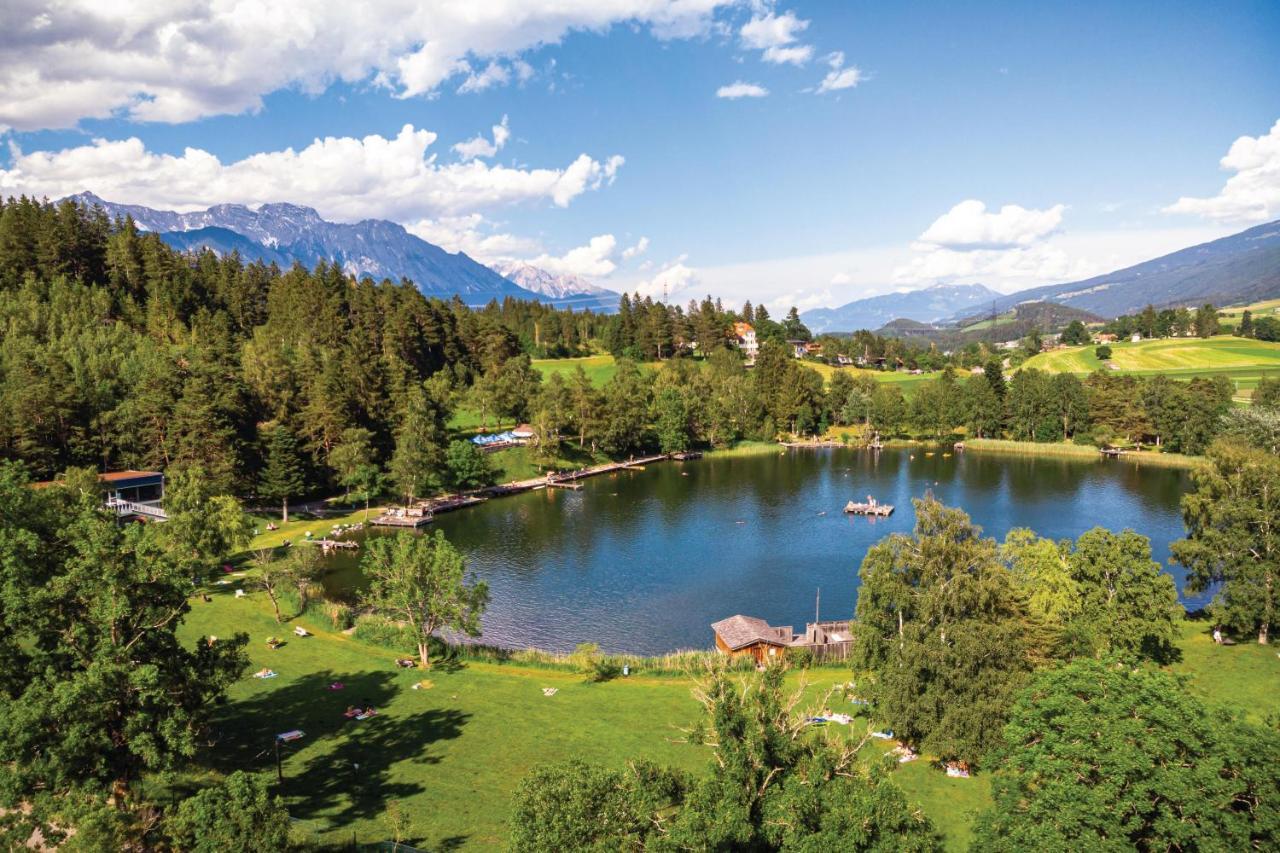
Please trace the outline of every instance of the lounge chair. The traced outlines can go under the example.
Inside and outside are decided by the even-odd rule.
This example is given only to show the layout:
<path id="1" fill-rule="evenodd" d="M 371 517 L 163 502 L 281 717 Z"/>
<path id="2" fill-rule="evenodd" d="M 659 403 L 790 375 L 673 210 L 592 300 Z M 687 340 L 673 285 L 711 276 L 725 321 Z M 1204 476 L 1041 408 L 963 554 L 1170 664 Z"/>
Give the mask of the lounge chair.
<path id="1" fill-rule="evenodd" d="M 296 626 L 293 633 L 299 637 L 306 637 L 311 636 L 311 633 L 301 626 Z"/>

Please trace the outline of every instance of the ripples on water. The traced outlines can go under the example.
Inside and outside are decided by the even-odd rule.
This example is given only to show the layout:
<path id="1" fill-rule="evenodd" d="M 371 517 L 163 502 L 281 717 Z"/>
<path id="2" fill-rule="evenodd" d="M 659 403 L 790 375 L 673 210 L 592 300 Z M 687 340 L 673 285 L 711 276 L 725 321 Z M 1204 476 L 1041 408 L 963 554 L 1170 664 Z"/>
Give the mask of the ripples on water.
<path id="1" fill-rule="evenodd" d="M 440 516 L 435 523 L 466 554 L 471 572 L 489 582 L 492 600 L 484 618 L 484 642 L 565 652 L 581 641 L 598 642 L 607 651 L 657 654 L 680 648 L 708 648 L 713 643 L 709 624 L 736 612 L 760 617 L 775 625 L 801 626 L 814 617 L 815 593 L 821 588 L 821 614 L 824 619 L 850 618 L 856 599 L 858 567 L 868 547 L 891 532 L 909 532 L 915 518 L 909 501 L 930 490 L 946 504 L 963 507 L 988 534 L 1001 538 L 1013 527 L 1029 527 L 1047 538 L 1073 538 L 1093 526 L 1134 529 L 1152 539 L 1154 557 L 1182 584 L 1181 567 L 1167 567 L 1169 543 L 1184 535 L 1177 501 L 1190 484 L 1184 471 L 1119 462 L 969 454 L 950 457 L 905 451 L 799 450 L 788 453 L 650 465 L 647 470 L 590 479 L 581 491 L 547 490 L 494 500 L 474 508 Z M 840 511 L 847 501 L 871 495 L 898 508 L 888 520 L 846 516 Z M 340 595 L 361 582 L 353 557 L 338 555 L 325 584 Z"/>

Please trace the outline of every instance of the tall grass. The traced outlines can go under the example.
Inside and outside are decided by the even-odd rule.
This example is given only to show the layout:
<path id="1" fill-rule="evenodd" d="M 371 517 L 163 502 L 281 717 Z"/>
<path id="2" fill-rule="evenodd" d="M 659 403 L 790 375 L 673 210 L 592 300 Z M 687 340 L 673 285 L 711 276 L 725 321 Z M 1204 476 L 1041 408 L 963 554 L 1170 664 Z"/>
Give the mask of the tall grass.
<path id="1" fill-rule="evenodd" d="M 1095 460 L 1100 458 L 1100 451 L 1095 446 L 1067 443 L 1043 443 L 996 439 L 969 439 L 964 442 L 966 451 L 997 453 L 1011 455 L 1068 458 Z M 1195 468 L 1205 464 L 1204 458 L 1175 453 L 1163 453 L 1151 451 L 1130 451 L 1119 457 L 1121 461 L 1136 464 L 1183 468 Z"/>

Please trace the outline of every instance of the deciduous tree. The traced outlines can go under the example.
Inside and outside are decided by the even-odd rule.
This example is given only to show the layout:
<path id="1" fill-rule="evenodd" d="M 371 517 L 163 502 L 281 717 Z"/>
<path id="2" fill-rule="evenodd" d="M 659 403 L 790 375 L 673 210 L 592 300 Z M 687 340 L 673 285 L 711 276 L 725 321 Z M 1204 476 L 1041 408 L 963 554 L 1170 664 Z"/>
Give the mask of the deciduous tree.
<path id="1" fill-rule="evenodd" d="M 362 560 L 362 568 L 372 583 L 362 599 L 372 610 L 407 623 L 416 637 L 420 668 L 430 668 L 429 641 L 438 630 L 446 629 L 472 636 L 479 636 L 481 616 L 488 602 L 488 586 L 483 580 L 467 584 L 464 558 L 447 540 L 441 530 L 429 535 L 420 535 L 403 531 L 394 536 L 376 538 L 369 542 Z"/>

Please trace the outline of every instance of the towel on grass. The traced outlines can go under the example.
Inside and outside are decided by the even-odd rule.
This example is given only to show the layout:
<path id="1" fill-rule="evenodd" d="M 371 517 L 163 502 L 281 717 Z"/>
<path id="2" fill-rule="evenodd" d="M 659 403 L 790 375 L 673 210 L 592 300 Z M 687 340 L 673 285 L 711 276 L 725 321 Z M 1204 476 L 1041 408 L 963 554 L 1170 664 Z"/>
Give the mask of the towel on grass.
<path id="1" fill-rule="evenodd" d="M 558 688 L 550 687 L 552 688 L 543 688 L 542 691 L 544 695 L 549 697 L 554 695 L 558 692 Z"/>
<path id="2" fill-rule="evenodd" d="M 274 671 L 270 669 L 264 669 L 254 674 L 254 678 L 267 679 L 276 677 L 278 674 Z"/>

